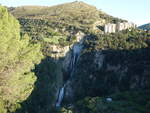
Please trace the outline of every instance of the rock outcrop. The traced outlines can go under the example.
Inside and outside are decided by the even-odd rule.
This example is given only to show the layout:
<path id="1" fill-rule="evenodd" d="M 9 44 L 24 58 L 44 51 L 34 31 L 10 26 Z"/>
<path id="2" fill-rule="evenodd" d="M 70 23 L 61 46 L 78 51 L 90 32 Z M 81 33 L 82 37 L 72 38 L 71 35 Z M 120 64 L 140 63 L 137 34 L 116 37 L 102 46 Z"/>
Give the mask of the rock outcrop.
<path id="1" fill-rule="evenodd" d="M 135 49 L 134 53 L 138 55 L 131 55 L 129 59 L 128 56 L 130 53 L 123 51 L 102 51 L 90 53 L 80 56 L 80 58 L 76 67 L 77 67 L 75 71 L 74 72 L 73 79 L 70 81 L 67 94 L 68 97 L 75 96 L 71 98 L 77 99 L 81 99 L 86 96 L 100 96 L 107 95 L 120 92 L 132 90 L 132 91 L 150 88 L 150 83 L 148 82 L 150 79 L 149 75 L 150 71 L 149 72 L 150 65 L 148 62 L 148 57 L 150 57 L 150 54 L 146 54 L 149 56 L 140 55 L 143 54 L 147 51 L 150 51 L 147 49 L 143 49 L 139 54 L 137 49 L 137 52 Z M 73 89 L 73 91 L 70 90 Z"/>

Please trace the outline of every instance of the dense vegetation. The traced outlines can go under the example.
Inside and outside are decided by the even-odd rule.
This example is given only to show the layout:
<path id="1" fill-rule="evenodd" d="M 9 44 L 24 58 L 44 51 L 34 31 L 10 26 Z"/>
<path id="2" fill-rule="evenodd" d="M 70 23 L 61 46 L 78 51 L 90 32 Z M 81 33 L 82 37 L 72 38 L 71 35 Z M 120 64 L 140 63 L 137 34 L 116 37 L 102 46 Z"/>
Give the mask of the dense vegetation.
<path id="1" fill-rule="evenodd" d="M 19 22 L 7 12 L 7 9 L 1 6 L 0 7 L 0 57 L 0 113 L 13 112 L 18 106 L 19 108 L 19 103 L 26 99 L 31 93 L 34 87 L 34 83 L 36 79 L 36 77 L 32 71 L 31 73 L 31 69 L 33 69 L 35 64 L 39 63 L 41 58 L 42 58 L 42 54 L 40 51 L 40 45 L 38 44 L 30 44 L 29 37 L 26 35 L 20 37 L 20 33 Z"/>
<path id="2" fill-rule="evenodd" d="M 95 50 L 106 50 L 110 49 L 115 50 L 133 50 L 137 49 L 144 48 L 148 47 L 150 44 L 150 33 L 147 33 L 143 31 L 136 29 L 131 29 L 133 30 L 128 31 L 130 30 L 125 30 L 121 32 L 109 34 L 103 34 L 105 35 L 99 34 L 92 34 L 88 37 L 91 37 L 89 38 L 85 41 L 85 45 L 88 49 L 86 50 L 89 50 L 93 48 Z"/>
<path id="3" fill-rule="evenodd" d="M 149 101 L 150 97 L 149 98 L 150 92 L 150 91 L 134 91 L 132 92 L 126 92 L 118 93 L 113 95 L 102 97 L 87 97 L 83 99 L 76 102 L 74 107 L 72 106 L 66 107 L 68 106 L 63 107 L 61 110 L 62 113 L 74 113 L 72 112 L 81 113 L 115 113 L 113 112 L 120 113 L 149 113 L 149 109 L 150 105 Z M 107 100 L 109 97 L 109 100 L 111 97 L 112 101 Z"/>
<path id="4" fill-rule="evenodd" d="M 137 92 L 128 92 L 118 93 L 110 96 L 109 98 L 112 98 L 112 101 L 107 101 L 107 97 L 96 97 L 92 98 L 88 97 L 83 100 L 77 102 L 76 107 L 77 105 L 77 109 L 80 109 L 80 113 L 111 113 L 115 112 L 122 113 L 148 113 L 149 111 L 150 104 L 148 100 L 150 99 L 149 95 L 150 93 L 149 91 L 141 91 Z"/>
<path id="5" fill-rule="evenodd" d="M 150 43 L 150 33 L 137 29 L 132 29 L 110 34 L 102 34 L 101 29 L 97 32 L 93 31 L 93 26 L 97 23 L 102 26 L 106 23 L 116 23 L 124 20 L 112 17 L 90 5 L 80 2 L 74 2 L 70 3 L 50 7 L 30 6 L 26 6 L 14 8 L 7 8 L 19 21 L 18 21 L 8 13 L 6 9 L 0 6 L 0 83 L 0 113 L 9 113 L 13 112 L 18 113 L 63 113 L 121 113 L 149 113 L 150 104 L 149 99 L 150 79 L 149 75 L 150 71 L 150 61 L 149 63 L 150 53 L 149 49 Z M 75 34 L 80 31 L 84 32 L 86 35 L 85 39 L 82 43 L 84 47 L 74 68 L 74 72 L 70 81 L 70 89 L 73 88 L 74 97 L 64 100 L 62 108 L 58 109 L 55 109 L 55 105 L 59 89 L 63 84 L 69 75 L 63 71 L 64 59 L 71 57 L 67 55 L 73 52 L 69 50 L 65 58 L 52 58 L 51 55 L 52 51 L 50 47 L 54 45 L 62 47 L 74 44 L 76 39 Z M 111 102 L 106 101 L 107 97 L 113 98 Z M 40 62 L 43 53 L 45 55 L 45 59 Z M 21 31 L 20 29 L 19 22 L 21 26 Z"/>
<path id="6" fill-rule="evenodd" d="M 140 30 L 136 30 L 134 29 L 130 31 L 126 30 L 118 33 L 112 34 L 104 34 L 106 35 L 98 34 L 92 34 L 88 36 L 84 43 L 85 47 L 83 50 L 77 65 L 72 82 L 72 87 L 75 92 L 72 102 L 74 106 L 65 107 L 69 110 L 62 109 L 64 113 L 70 110 L 74 112 L 85 113 L 100 113 L 98 112 L 107 113 L 114 113 L 112 112 L 123 113 L 133 112 L 138 113 L 148 113 L 149 102 L 148 99 L 149 91 L 147 93 L 143 91 L 145 89 L 149 90 L 150 85 L 148 81 L 150 80 L 149 74 L 150 66 L 149 60 L 150 56 L 149 46 L 150 42 L 150 34 Z M 114 100 L 110 103 L 105 102 L 105 97 L 112 97 Z M 117 95 L 118 92 L 122 92 L 121 94 Z M 111 96 L 112 94 L 116 94 L 116 96 Z M 143 102 L 139 101 L 143 99 Z M 102 58 L 103 64 L 101 61 Z"/>
<path id="7" fill-rule="evenodd" d="M 123 73 L 128 77 L 124 79 L 130 79 L 130 76 L 133 76 L 133 74 L 138 74 L 141 76 L 145 76 L 143 75 L 142 75 L 144 70 L 149 70 L 149 59 L 150 55 L 149 48 L 150 40 L 150 36 L 148 33 L 141 31 L 136 30 L 128 31 L 129 30 L 113 34 L 108 34 L 104 35 L 98 34 L 90 35 L 88 39 L 84 42 L 85 47 L 79 60 L 75 74 L 76 77 L 73 79 L 77 79 L 76 84 L 77 88 L 76 93 L 77 97 L 84 97 L 88 95 L 89 96 L 97 96 L 109 94 L 113 93 L 116 89 L 115 88 L 118 87 L 117 89 L 120 90 L 129 90 L 130 88 L 130 83 L 126 82 L 120 82 L 119 76 L 123 75 L 121 70 L 128 68 L 128 72 Z M 95 60 L 96 54 L 102 54 L 102 56 L 105 56 L 104 63 L 103 67 L 100 69 L 98 68 L 98 64 L 95 64 Z M 112 69 L 108 70 L 108 65 L 118 68 L 118 72 Z M 109 84 L 105 81 L 104 80 L 106 76 L 110 77 Z M 118 67 L 116 66 L 121 65 Z M 111 90 L 106 90 L 109 89 Z"/>
<path id="8" fill-rule="evenodd" d="M 30 35 L 34 42 L 35 41 L 42 41 L 42 40 L 54 43 L 54 44 L 58 44 L 60 41 L 68 44 L 67 40 L 68 40 L 72 39 L 73 35 L 79 31 L 88 32 L 93 30 L 93 26 L 98 22 L 98 24 L 102 25 L 109 22 L 114 23 L 122 21 L 125 21 L 108 15 L 92 6 L 82 2 L 70 2 L 72 3 L 63 4 L 51 7 L 30 6 L 26 6 L 14 8 L 9 8 L 9 10 L 15 17 L 19 19 L 20 25 L 21 23 L 22 34 L 27 33 Z"/>
<path id="9" fill-rule="evenodd" d="M 31 94 L 25 101 L 21 103 L 21 107 L 14 113 L 47 113 L 53 110 L 55 106 L 54 105 L 56 101 L 57 97 L 56 95 L 57 89 L 61 86 L 63 82 L 62 79 L 61 64 L 56 62 L 55 60 L 49 57 L 43 59 L 40 64 L 35 67 L 35 73 L 37 77 L 37 79 L 35 83 L 35 88 L 33 90 Z M 52 113 L 54 113 L 53 111 Z"/>
<path id="10" fill-rule="evenodd" d="M 60 28 L 61 30 L 71 28 L 75 29 L 73 28 L 83 29 L 83 27 L 87 29 L 88 28 L 90 28 L 87 26 L 91 26 L 99 17 L 99 11 L 94 7 L 81 2 L 76 2 L 74 3 L 63 4 L 61 5 L 50 7 L 37 7 L 39 6 L 31 7 L 20 7 L 16 8 L 13 10 L 11 10 L 11 13 L 18 18 L 25 18 L 36 19 L 49 20 L 49 24 L 50 23 L 52 28 Z"/>

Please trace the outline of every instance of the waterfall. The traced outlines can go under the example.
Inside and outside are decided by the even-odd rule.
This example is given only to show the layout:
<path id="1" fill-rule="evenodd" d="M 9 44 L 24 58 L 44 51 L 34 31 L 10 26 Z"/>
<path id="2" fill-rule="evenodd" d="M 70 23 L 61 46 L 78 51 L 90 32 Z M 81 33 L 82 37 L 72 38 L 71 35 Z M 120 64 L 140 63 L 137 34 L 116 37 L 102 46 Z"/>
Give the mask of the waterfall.
<path id="1" fill-rule="evenodd" d="M 76 63 L 78 59 L 79 54 L 82 48 L 83 47 L 79 44 L 78 44 L 74 46 L 73 49 L 70 62 L 70 66 L 69 70 L 70 74 L 70 80 L 73 74 Z M 66 82 L 62 88 L 60 88 L 57 101 L 56 103 L 56 107 L 60 107 L 62 101 L 64 96 L 65 88 L 65 87 L 69 80 L 67 81 Z"/>
<path id="2" fill-rule="evenodd" d="M 64 94 L 64 90 L 65 86 L 64 86 L 60 89 L 58 99 L 56 103 L 56 107 L 60 107 Z"/>
<path id="3" fill-rule="evenodd" d="M 70 79 L 72 77 L 74 70 L 77 60 L 78 56 L 79 55 L 75 54 L 74 55 L 72 59 L 72 63 L 73 65 L 70 70 Z"/>
<path id="4" fill-rule="evenodd" d="M 75 61 L 75 55 L 73 54 L 71 58 L 70 64 L 70 68 L 69 71 L 72 71 L 74 67 Z"/>

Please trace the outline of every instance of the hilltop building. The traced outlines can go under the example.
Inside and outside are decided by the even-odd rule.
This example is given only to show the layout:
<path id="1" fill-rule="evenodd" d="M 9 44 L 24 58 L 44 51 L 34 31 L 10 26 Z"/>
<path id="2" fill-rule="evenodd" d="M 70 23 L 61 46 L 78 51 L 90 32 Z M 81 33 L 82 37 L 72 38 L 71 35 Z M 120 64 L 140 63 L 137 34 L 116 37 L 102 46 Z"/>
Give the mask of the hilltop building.
<path id="1" fill-rule="evenodd" d="M 116 24 L 109 23 L 104 26 L 104 32 L 107 33 L 113 33 L 127 29 L 132 28 L 136 28 L 136 24 L 128 22 L 126 22 L 120 23 L 120 22 Z"/>
<path id="2" fill-rule="evenodd" d="M 115 33 L 116 31 L 116 24 L 112 24 L 108 23 L 110 24 L 106 24 L 104 28 L 105 33 Z"/>

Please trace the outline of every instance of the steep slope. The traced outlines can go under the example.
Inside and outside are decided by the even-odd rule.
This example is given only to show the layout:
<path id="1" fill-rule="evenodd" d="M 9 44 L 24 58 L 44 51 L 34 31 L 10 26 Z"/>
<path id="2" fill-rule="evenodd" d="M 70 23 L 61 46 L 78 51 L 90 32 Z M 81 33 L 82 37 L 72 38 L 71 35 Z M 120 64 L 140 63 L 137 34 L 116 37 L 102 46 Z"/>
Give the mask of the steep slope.
<path id="1" fill-rule="evenodd" d="M 72 82 L 73 83 L 72 88 L 73 89 L 78 88 L 75 92 L 75 97 L 90 96 L 101 96 L 110 94 L 115 93 L 120 91 L 124 91 L 147 88 L 150 88 L 150 85 L 148 81 L 150 78 L 148 74 L 150 71 L 149 72 L 150 66 L 149 59 L 150 55 L 149 48 L 150 40 L 150 36 L 148 33 L 136 31 L 132 30 L 134 31 L 124 31 L 121 33 L 112 34 L 106 35 L 91 35 L 90 34 L 89 39 L 86 40 L 84 44 L 84 48 L 80 57 L 78 61 L 77 67 L 74 74 L 74 78 Z"/>
<path id="2" fill-rule="evenodd" d="M 64 27 L 64 25 L 76 25 L 78 26 L 82 24 L 90 25 L 91 24 L 95 21 L 99 19 L 99 11 L 94 7 L 86 4 L 82 2 L 71 2 L 73 3 L 68 3 L 51 7 L 47 7 L 31 6 L 27 6 L 15 8 L 15 10 L 12 10 L 11 13 L 18 18 L 42 19 L 48 19 L 51 23 L 55 23 L 55 25 L 60 24 L 62 24 L 62 27 Z M 60 25 L 59 27 L 61 27 Z"/>
<path id="3" fill-rule="evenodd" d="M 68 83 L 66 87 L 65 94 L 65 100 L 66 104 L 63 105 L 69 110 L 68 111 L 72 109 L 72 112 L 83 113 L 115 113 L 113 112 L 122 113 L 134 112 L 137 113 L 148 113 L 149 101 L 150 79 L 150 64 L 149 60 L 150 56 L 150 35 L 146 32 L 138 30 L 133 30 L 129 31 L 127 30 L 119 33 L 106 35 L 98 34 L 90 34 L 84 42 L 84 47 L 80 55 L 73 74 L 73 78 Z M 107 102 L 107 97 L 109 97 L 113 100 Z M 67 110 L 62 109 L 63 113 Z"/>
<path id="4" fill-rule="evenodd" d="M 46 18 L 51 18 L 53 16 L 58 16 L 62 18 L 63 15 L 64 17 L 64 18 L 73 13 L 75 14 L 72 16 L 78 16 L 82 13 L 87 13 L 91 15 L 97 15 L 97 11 L 96 7 L 94 7 L 85 3 L 81 2 L 70 2 L 72 3 L 67 3 L 63 4 L 50 7 L 34 6 L 25 6 L 16 8 L 11 10 L 12 14 L 13 14 L 20 18 L 20 17 L 33 18 L 41 18 L 39 17 Z M 90 12 L 94 12 L 94 14 L 90 14 Z M 90 17 L 93 18 L 97 18 L 95 17 Z"/>
<path id="5" fill-rule="evenodd" d="M 129 31 L 125 30 L 121 32 L 109 34 L 102 34 L 100 28 L 98 32 L 94 29 L 98 25 L 102 26 L 104 24 L 109 22 L 114 23 L 119 22 L 125 20 L 118 19 L 108 15 L 98 10 L 94 7 L 89 5 L 82 2 L 73 2 L 71 3 L 63 4 L 51 7 L 27 6 L 15 8 L 9 8 L 10 12 L 19 20 L 22 27 L 22 35 L 26 33 L 32 37 L 31 41 L 35 43 L 40 41 L 42 45 L 42 50 L 44 55 L 49 57 L 44 60 L 36 69 L 37 74 L 38 78 L 35 91 L 28 100 L 23 103 L 23 108 L 19 113 L 25 112 L 38 113 L 50 113 L 48 112 L 56 113 L 56 111 L 52 111 L 53 107 L 57 106 L 57 101 L 60 107 L 66 104 L 70 108 L 75 106 L 77 102 L 77 113 L 93 113 L 100 112 L 101 100 L 99 98 L 102 96 L 109 96 L 113 94 L 126 91 L 143 90 L 150 88 L 149 78 L 150 68 L 149 59 L 150 55 L 149 51 L 150 39 L 150 35 L 142 30 L 137 30 L 133 29 Z M 98 111 L 94 112 L 95 108 L 91 108 L 91 112 L 87 107 L 90 107 L 93 103 L 89 103 L 93 98 L 94 105 L 97 100 L 96 96 L 98 97 L 98 101 L 100 100 L 100 103 L 98 107 Z M 109 113 L 116 112 L 121 113 L 127 113 L 125 110 L 129 108 L 127 107 L 134 104 L 130 104 L 122 111 L 117 111 L 111 110 L 105 113 Z M 87 104 L 84 102 L 83 98 L 89 97 Z M 84 111 L 80 111 L 80 107 L 78 106 L 83 106 Z M 144 105 L 148 105 L 148 101 L 144 101 Z M 136 111 L 139 113 L 146 113 L 142 111 Z M 112 103 L 112 107 L 115 104 L 117 103 Z M 107 106 L 103 106 L 108 110 Z M 63 99 L 59 99 L 60 96 Z M 131 113 L 135 110 L 131 111 Z"/>
<path id="6" fill-rule="evenodd" d="M 101 11 L 96 9 L 96 7 L 89 5 L 83 2 L 70 2 L 72 3 L 68 3 L 54 6 L 50 7 L 34 6 L 26 6 L 13 8 L 9 8 L 9 10 L 15 17 L 19 19 L 20 23 L 22 26 L 22 31 L 28 33 L 32 37 L 35 39 L 40 40 L 44 38 L 42 37 L 50 38 L 50 36 L 48 35 L 52 34 L 58 36 L 63 35 L 67 36 L 75 33 L 80 30 L 86 32 L 93 31 L 97 25 L 102 25 L 109 22 L 114 23 L 119 21 L 123 21 L 123 20 L 116 18 L 112 17 Z M 99 31 L 101 31 L 100 28 Z"/>

